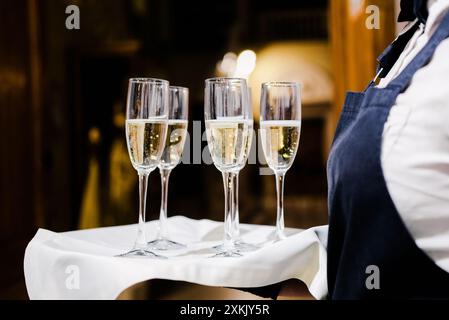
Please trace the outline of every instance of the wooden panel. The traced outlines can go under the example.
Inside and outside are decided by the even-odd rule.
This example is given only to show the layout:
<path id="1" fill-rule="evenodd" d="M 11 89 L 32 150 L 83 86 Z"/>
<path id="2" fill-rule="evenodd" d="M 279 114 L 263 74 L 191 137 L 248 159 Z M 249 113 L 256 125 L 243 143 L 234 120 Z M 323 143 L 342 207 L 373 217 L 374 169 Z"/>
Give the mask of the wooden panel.
<path id="1" fill-rule="evenodd" d="M 360 91 L 364 89 L 369 82 L 374 78 L 377 65 L 376 59 L 386 46 L 394 39 L 395 29 L 395 1 L 387 0 L 331 0 L 330 3 L 330 24 L 333 64 L 335 87 L 335 95 L 334 104 L 332 110 L 332 120 L 330 123 L 333 128 L 328 131 L 333 134 L 341 109 L 344 99 L 346 91 Z M 369 16 L 365 9 L 370 5 L 376 5 L 380 10 L 380 29 L 368 29 L 366 26 L 366 21 Z"/>

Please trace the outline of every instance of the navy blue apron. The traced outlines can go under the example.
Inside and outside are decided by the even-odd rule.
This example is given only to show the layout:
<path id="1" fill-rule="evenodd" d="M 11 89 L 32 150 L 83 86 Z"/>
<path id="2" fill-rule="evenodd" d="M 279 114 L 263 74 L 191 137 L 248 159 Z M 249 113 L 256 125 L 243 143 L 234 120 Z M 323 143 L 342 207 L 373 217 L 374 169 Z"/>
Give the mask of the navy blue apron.
<path id="1" fill-rule="evenodd" d="M 381 165 L 381 146 L 383 129 L 391 108 L 395 103 L 397 96 L 407 88 L 415 72 L 424 66 L 430 61 L 437 46 L 449 36 L 449 15 L 448 13 L 427 44 L 405 69 L 386 88 L 376 88 L 373 81 L 362 93 L 348 93 L 336 132 L 328 163 L 328 202 L 330 214 L 328 245 L 328 283 L 330 299 L 393 298 L 428 298 L 449 299 L 449 274 L 437 266 L 416 244 L 403 222 L 388 192 Z M 381 60 L 392 60 L 388 55 L 392 50 L 390 46 L 381 57 Z M 377 277 L 380 288 L 376 288 L 376 280 L 372 276 Z"/>

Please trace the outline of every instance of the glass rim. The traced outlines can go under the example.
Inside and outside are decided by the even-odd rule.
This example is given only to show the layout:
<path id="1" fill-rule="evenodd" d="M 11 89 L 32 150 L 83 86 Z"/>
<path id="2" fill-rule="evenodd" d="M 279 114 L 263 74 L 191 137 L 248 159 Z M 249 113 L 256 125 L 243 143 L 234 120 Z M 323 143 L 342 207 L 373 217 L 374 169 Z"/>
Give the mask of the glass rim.
<path id="1" fill-rule="evenodd" d="M 209 78 L 204 81 L 207 83 L 212 83 L 212 84 L 216 83 L 221 84 L 219 83 L 232 82 L 243 82 L 247 83 L 247 79 L 243 78 L 233 77 L 212 77 L 214 78 Z"/>
<path id="2" fill-rule="evenodd" d="M 262 87 L 296 87 L 300 88 L 301 86 L 302 85 L 298 82 L 294 81 L 291 82 L 287 81 L 273 81 L 269 82 L 266 82 L 262 83 Z"/>
<path id="3" fill-rule="evenodd" d="M 174 91 L 184 91 L 189 92 L 189 88 L 180 86 L 169 86 L 169 90 Z"/>
<path id="4" fill-rule="evenodd" d="M 129 78 L 129 83 L 141 83 L 146 84 L 144 83 L 153 84 L 164 84 L 169 85 L 169 81 L 163 79 L 153 78 L 137 77 L 133 77 L 135 78 Z"/>

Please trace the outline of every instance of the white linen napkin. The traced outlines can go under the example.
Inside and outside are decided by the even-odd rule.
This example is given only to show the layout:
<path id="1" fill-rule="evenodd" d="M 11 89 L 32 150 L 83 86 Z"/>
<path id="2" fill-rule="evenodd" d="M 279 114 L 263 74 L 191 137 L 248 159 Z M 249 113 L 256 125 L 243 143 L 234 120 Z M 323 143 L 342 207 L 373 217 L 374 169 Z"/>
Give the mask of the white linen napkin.
<path id="1" fill-rule="evenodd" d="M 157 252 L 170 258 L 167 259 L 120 258 L 115 256 L 131 249 L 136 235 L 136 225 L 121 226 L 57 233 L 42 229 L 38 231 L 26 248 L 24 263 L 25 280 L 30 299 L 115 299 L 121 292 L 137 283 L 152 279 L 161 279 L 183 281 L 210 286 L 245 288 L 260 287 L 295 278 L 304 281 L 314 298 L 321 299 L 327 295 L 326 262 L 327 226 L 313 228 L 306 230 L 286 229 L 287 239 L 274 243 L 270 241 L 275 227 L 267 226 L 241 224 L 241 234 L 244 241 L 261 245 L 261 249 L 253 252 L 244 253 L 243 257 L 231 258 L 211 258 L 214 253 L 210 248 L 222 242 L 223 223 L 207 220 L 194 220 L 181 216 L 169 218 L 168 222 L 172 240 L 187 244 L 187 248 L 173 252 Z M 146 224 L 149 241 L 154 239 L 157 231 L 157 221 L 151 221 Z"/>

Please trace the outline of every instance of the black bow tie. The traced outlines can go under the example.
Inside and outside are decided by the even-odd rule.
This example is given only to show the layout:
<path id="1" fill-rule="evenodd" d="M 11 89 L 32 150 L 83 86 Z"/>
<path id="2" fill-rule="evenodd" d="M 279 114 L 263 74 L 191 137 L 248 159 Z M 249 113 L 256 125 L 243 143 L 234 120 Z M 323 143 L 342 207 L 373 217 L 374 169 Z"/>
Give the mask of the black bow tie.
<path id="1" fill-rule="evenodd" d="M 421 23 L 425 24 L 427 20 L 428 15 L 427 4 L 427 0 L 401 0 L 401 10 L 398 18 L 398 22 L 409 21 L 413 21 L 417 18 Z"/>

